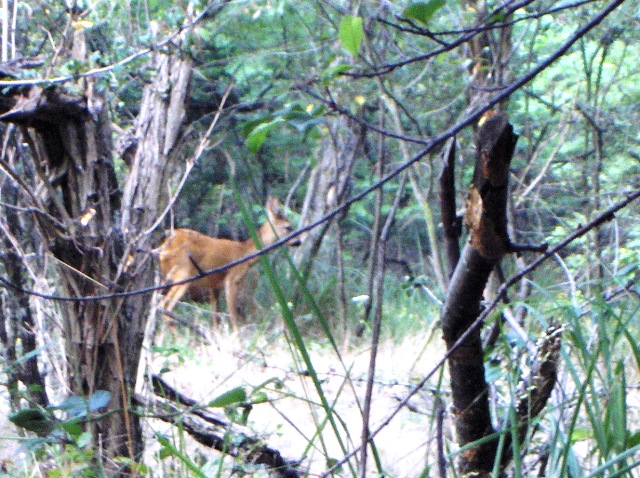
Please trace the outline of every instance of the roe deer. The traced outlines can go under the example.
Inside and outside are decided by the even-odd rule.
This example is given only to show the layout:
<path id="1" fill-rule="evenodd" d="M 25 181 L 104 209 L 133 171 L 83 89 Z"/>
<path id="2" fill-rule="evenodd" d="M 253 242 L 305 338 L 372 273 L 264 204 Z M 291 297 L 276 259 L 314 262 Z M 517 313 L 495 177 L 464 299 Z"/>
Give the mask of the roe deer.
<path id="1" fill-rule="evenodd" d="M 159 258 L 161 271 L 167 282 L 178 282 L 197 275 L 201 272 L 218 268 L 258 251 L 254 240 L 238 241 L 210 237 L 190 229 L 175 229 L 160 247 Z M 237 320 L 240 315 L 236 303 L 237 295 L 249 268 L 257 262 L 258 258 L 254 258 L 224 271 L 215 273 L 188 283 L 174 286 L 169 289 L 161 303 L 161 308 L 170 313 L 177 303 L 187 292 L 196 293 L 208 292 L 211 303 L 214 323 L 216 324 L 218 291 L 224 287 L 227 308 L 233 328 L 237 333 Z M 291 232 L 292 228 L 277 198 L 268 197 L 265 207 L 268 219 L 257 229 L 257 234 L 263 247 L 274 243 Z M 300 245 L 300 239 L 294 238 L 286 243 L 291 246 Z"/>

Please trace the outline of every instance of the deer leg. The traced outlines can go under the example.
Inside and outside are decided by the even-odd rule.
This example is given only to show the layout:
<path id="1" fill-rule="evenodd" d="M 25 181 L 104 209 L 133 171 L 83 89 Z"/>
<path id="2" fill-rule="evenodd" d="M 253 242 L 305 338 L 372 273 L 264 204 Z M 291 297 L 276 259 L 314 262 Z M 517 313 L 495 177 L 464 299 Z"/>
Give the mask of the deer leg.
<path id="1" fill-rule="evenodd" d="M 160 305 L 161 308 L 170 313 L 179 301 L 185 294 L 189 287 L 189 283 L 172 287 L 166 294 Z M 167 315 L 165 313 L 164 318 L 169 324 L 173 320 Z"/>
<path id="2" fill-rule="evenodd" d="M 219 324 L 217 309 L 217 304 L 218 304 L 220 289 L 211 289 L 210 294 L 210 302 L 212 313 L 212 317 L 214 328 L 217 328 Z"/>
<path id="3" fill-rule="evenodd" d="M 225 281 L 225 295 L 227 306 L 228 312 L 230 316 L 230 321 L 233 328 L 234 332 L 238 333 L 238 328 L 237 321 L 240 314 L 239 313 L 236 305 L 238 289 L 240 284 L 240 280 L 232 275 L 228 275 Z"/>

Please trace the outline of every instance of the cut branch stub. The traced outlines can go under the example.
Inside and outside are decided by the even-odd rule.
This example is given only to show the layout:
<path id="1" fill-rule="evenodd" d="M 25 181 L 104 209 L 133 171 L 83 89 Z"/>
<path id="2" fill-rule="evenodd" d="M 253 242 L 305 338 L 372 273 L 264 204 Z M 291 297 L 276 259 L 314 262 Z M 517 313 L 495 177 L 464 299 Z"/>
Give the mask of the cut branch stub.
<path id="1" fill-rule="evenodd" d="M 470 243 L 485 259 L 498 261 L 510 248 L 510 241 L 508 236 L 506 215 L 509 167 L 517 139 L 512 127 L 508 122 L 506 115 L 498 114 L 485 121 L 476 134 L 477 154 L 473 183 L 468 194 L 465 222 L 470 232 Z"/>

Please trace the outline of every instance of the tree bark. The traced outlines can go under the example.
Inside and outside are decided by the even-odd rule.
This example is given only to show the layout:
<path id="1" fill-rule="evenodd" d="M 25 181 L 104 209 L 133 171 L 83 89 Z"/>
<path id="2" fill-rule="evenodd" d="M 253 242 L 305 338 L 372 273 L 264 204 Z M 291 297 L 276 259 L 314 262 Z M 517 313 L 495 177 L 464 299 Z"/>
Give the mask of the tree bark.
<path id="1" fill-rule="evenodd" d="M 363 144 L 365 135 L 364 129 L 355 127 L 347 123 L 347 119 L 341 117 L 336 119 L 329 124 L 329 135 L 322 140 L 320 161 L 313 169 L 311 173 L 300 219 L 300 227 L 313 223 L 343 202 L 348 194 L 351 178 L 351 172 Z M 304 264 L 302 271 L 302 277 L 308 278 L 313 266 L 314 260 L 330 227 L 336 219 L 326 222 L 310 231 L 294 254 L 296 264 Z M 337 220 L 348 212 L 343 210 Z"/>
<path id="2" fill-rule="evenodd" d="M 92 296 L 120 290 L 113 280 L 122 251 L 122 237 L 116 214 L 121 202 L 112 161 L 110 119 L 102 99 L 96 95 L 86 96 L 72 96 L 57 88 L 33 88 L 10 92 L 13 105 L 2 116 L 3 120 L 20 124 L 31 149 L 38 177 L 46 192 L 44 202 L 47 210 L 38 215 L 40 229 L 50 251 L 58 260 L 58 279 L 63 295 L 89 299 L 61 303 L 69 368 L 69 388 L 74 395 L 89 396 L 97 390 L 111 391 L 110 414 L 102 421 L 91 424 L 97 440 L 99 434 L 103 446 L 110 456 L 133 456 L 140 449 L 133 438 L 138 436 L 135 420 L 129 419 L 125 385 L 128 381 L 121 366 L 118 341 L 119 323 L 114 301 L 90 301 Z"/>
<path id="3" fill-rule="evenodd" d="M 483 291 L 490 273 L 510 246 L 506 225 L 506 214 L 509 166 L 514 150 L 517 138 L 505 115 L 497 115 L 486 120 L 476 134 L 477 152 L 473 184 L 470 189 L 465 220 L 470 232 L 470 236 L 464 248 L 451 280 L 443 312 L 442 327 L 447 349 L 451 351 L 448 361 L 456 420 L 455 425 L 460 446 L 467 445 L 494 433 L 489 410 L 488 387 L 485 379 L 483 351 L 480 336 L 480 325 L 472 326 L 480 314 Z M 460 454 L 459 471 L 463 475 L 470 472 L 487 473 L 493 469 L 498 440 L 494 439 L 468 449 Z M 456 342 L 473 326 L 467 336 L 455 347 Z"/>
<path id="4" fill-rule="evenodd" d="M 29 402 L 45 407 L 49 405 L 44 379 L 40 371 L 38 360 L 36 334 L 37 329 L 28 294 L 24 290 L 29 288 L 28 272 L 24 262 L 24 255 L 19 245 L 12 243 L 9 237 L 5 236 L 2 242 L 2 251 L 0 255 L 3 261 L 6 276 L 16 289 L 7 291 L 5 304 L 0 308 L 1 340 L 5 348 L 6 358 L 9 364 L 7 375 L 9 392 L 12 399 L 12 407 L 17 407 L 20 395 L 17 394 L 18 380 L 26 386 L 26 396 Z M 6 226 L 9 234 L 14 238 L 26 238 L 24 226 L 15 209 L 7 208 L 6 213 Z M 17 205 L 18 187 L 12 184 L 6 184 L 2 188 L 13 205 Z M 16 360 L 27 355 L 31 356 L 19 366 Z M 5 309 L 8 313 L 5 317 Z"/>
<path id="5" fill-rule="evenodd" d="M 446 254 L 447 274 L 447 279 L 450 280 L 453 273 L 460 258 L 460 247 L 459 242 L 462 231 L 462 224 L 457 215 L 456 206 L 455 167 L 456 145 L 456 140 L 454 136 L 446 145 L 443 156 L 443 167 L 439 179 L 440 193 L 439 197 L 440 201 L 442 220 L 444 245 Z"/>
<path id="6" fill-rule="evenodd" d="M 88 83 L 83 96 L 70 95 L 56 87 L 47 88 L 31 87 L 5 91 L 0 99 L 1 120 L 22 125 L 33 155 L 39 179 L 45 191 L 45 210 L 36 215 L 42 233 L 52 254 L 59 260 L 58 279 L 63 295 L 76 298 L 61 304 L 69 370 L 69 388 L 74 395 L 88 396 L 98 390 L 108 390 L 111 395 L 108 412 L 99 420 L 88 423 L 96 442 L 109 458 L 124 456 L 137 460 L 144 449 L 139 417 L 131 410 L 131 398 L 135 384 L 145 328 L 151 305 L 148 295 L 136 295 L 106 300 L 91 300 L 92 296 L 136 290 L 154 285 L 154 259 L 149 250 L 159 241 L 159 216 L 168 202 L 168 182 L 174 167 L 172 162 L 183 116 L 191 68 L 190 62 L 158 51 L 153 58 L 151 67 L 157 72 L 153 82 L 145 88 L 141 114 L 136 124 L 137 149 L 127 176 L 123 198 L 118 187 L 113 161 L 111 121 L 105 104 Z"/>

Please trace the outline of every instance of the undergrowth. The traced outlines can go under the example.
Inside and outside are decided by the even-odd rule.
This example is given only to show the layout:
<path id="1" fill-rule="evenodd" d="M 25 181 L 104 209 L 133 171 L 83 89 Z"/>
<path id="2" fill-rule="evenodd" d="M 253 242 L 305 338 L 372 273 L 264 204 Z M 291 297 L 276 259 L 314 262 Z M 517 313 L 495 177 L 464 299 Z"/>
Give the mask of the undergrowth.
<path id="1" fill-rule="evenodd" d="M 184 412 L 200 408 L 212 410 L 280 451 L 313 475 L 336 465 L 334 476 L 358 476 L 359 455 L 340 461 L 361 442 L 362 402 L 369 364 L 369 336 L 351 340 L 348 348 L 334 332 L 335 318 L 327 316 L 309 291 L 301 293 L 306 303 L 293 305 L 295 272 L 279 269 L 276 275 L 266 260 L 260 286 L 256 286 L 258 303 L 237 337 L 224 326 L 215 332 L 208 306 L 186 304 L 176 310 L 208 332 L 206 338 L 181 325 L 176 328 L 176 337 L 165 331 L 152 351 L 151 369 L 200 404 Z M 634 290 L 614 284 L 598 292 L 567 293 L 555 287 L 536 283 L 528 300 L 502 307 L 527 309 L 522 331 L 516 331 L 506 322 L 497 343 L 487 350 L 486 371 L 492 394 L 492 412 L 498 428 L 510 434 L 520 382 L 528 373 L 538 337 L 552 321 L 560 321 L 564 330 L 559 380 L 545 410 L 528 424 L 531 431 L 522 443 L 513 439 L 513 460 L 508 476 L 635 477 L 640 463 L 640 391 L 637 386 L 640 367 L 639 326 L 640 302 Z M 438 326 L 439 309 L 438 298 L 424 290 L 420 282 L 405 283 L 391 276 L 386 278 L 382 336 L 373 389 L 376 405 L 370 419 L 371 431 L 379 431 L 368 448 L 373 455 L 368 476 L 433 476 L 437 471 L 439 439 L 449 471 L 458 453 L 452 433 L 449 384 L 441 367 L 419 391 L 414 385 L 435 368 L 445 351 Z M 64 403 L 37 413 L 39 420 L 52 426 L 37 431 L 19 415 L 11 417 L 15 424 L 37 433 L 25 439 L 5 435 L 29 460 L 17 462 L 5 461 L 9 476 L 36 476 L 46 468 L 47 476 L 106 476 L 87 447 L 82 424 L 98 418 L 105 396 L 73 399 L 85 407 L 68 409 Z M 181 415 L 175 415 L 175 427 L 154 418 L 152 413 L 141 410 L 147 417 L 147 453 L 144 465 L 136 469 L 143 476 L 191 477 L 224 476 L 239 472 L 252 476 L 268 476 L 267 470 L 196 444 L 181 425 Z M 362 297 L 351 295 L 349 305 L 350 331 L 360 322 L 364 306 Z M 500 308 L 486 324 L 486 330 L 502 318 Z M 443 415 L 442 438 L 438 439 L 438 422 Z M 399 402 L 415 391 L 403 407 Z M 292 311 L 302 309 L 307 313 L 298 316 Z M 133 466 L 123 458 L 123 466 Z"/>

